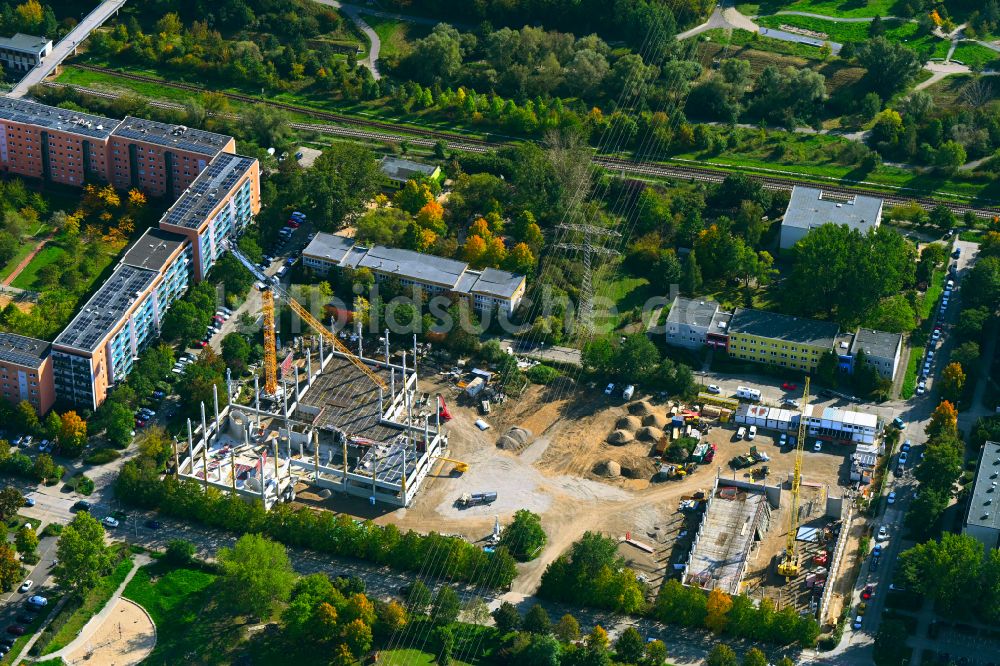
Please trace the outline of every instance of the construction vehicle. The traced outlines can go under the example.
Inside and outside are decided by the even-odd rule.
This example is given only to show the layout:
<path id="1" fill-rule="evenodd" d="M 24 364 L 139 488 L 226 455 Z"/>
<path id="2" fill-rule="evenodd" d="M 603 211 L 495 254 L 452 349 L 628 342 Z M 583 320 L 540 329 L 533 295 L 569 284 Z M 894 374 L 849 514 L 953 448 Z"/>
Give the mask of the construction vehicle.
<path id="1" fill-rule="evenodd" d="M 731 459 L 729 464 L 732 469 L 741 469 L 755 465 L 758 461 L 752 454 L 742 454 Z"/>
<path id="2" fill-rule="evenodd" d="M 809 397 L 810 377 L 806 375 L 803 396 L 801 401 L 802 417 L 800 418 L 794 464 L 794 470 L 790 495 L 791 499 L 789 526 L 784 556 L 777 569 L 779 575 L 785 576 L 789 582 L 799 574 L 800 570 L 796 545 L 796 540 L 799 523 L 798 513 L 800 494 L 801 476 L 804 453 L 804 447 L 807 435 L 805 414 L 807 413 Z"/>
<path id="3" fill-rule="evenodd" d="M 684 478 L 695 470 L 697 465 L 692 462 L 681 464 L 662 464 L 659 471 L 660 477 L 672 480 Z"/>
<path id="4" fill-rule="evenodd" d="M 275 396 L 278 390 L 274 300 L 276 296 L 284 300 L 290 308 L 296 314 L 308 325 L 319 333 L 338 351 L 360 370 L 378 387 L 384 391 L 388 390 L 388 386 L 372 369 L 345 346 L 334 333 L 327 328 L 273 280 L 261 271 L 258 266 L 248 259 L 237 246 L 234 240 L 225 240 L 224 247 L 257 279 L 262 298 L 264 349 L 265 393 Z"/>
<path id="5" fill-rule="evenodd" d="M 453 470 L 461 474 L 467 472 L 469 468 L 468 463 L 461 461 L 443 457 L 436 457 L 435 459 L 445 462 L 449 462 L 454 464 Z"/>
<path id="6" fill-rule="evenodd" d="M 750 471 L 750 475 L 751 479 L 765 478 L 769 473 L 769 467 L 765 465 L 758 468 L 755 468 Z"/>
<path id="7" fill-rule="evenodd" d="M 478 493 L 468 494 L 468 493 L 461 495 L 458 501 L 458 506 L 461 508 L 467 508 L 480 505 L 491 505 L 497 498 L 497 492 L 488 492 L 486 493 Z"/>

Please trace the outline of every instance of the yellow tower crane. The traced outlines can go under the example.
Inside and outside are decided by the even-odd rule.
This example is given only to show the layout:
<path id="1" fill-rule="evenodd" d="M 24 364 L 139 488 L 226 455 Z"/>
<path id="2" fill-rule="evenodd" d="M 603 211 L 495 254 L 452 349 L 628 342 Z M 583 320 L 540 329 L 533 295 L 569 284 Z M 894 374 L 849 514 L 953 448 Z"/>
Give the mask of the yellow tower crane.
<path id="1" fill-rule="evenodd" d="M 806 415 L 809 399 L 810 379 L 808 374 L 805 379 L 805 383 L 801 405 L 801 411 L 794 465 L 794 470 L 792 483 L 789 528 L 784 556 L 777 569 L 779 574 L 786 577 L 789 581 L 798 575 L 800 569 L 796 547 L 796 537 L 799 524 L 798 514 L 802 467 L 806 437 Z"/>
<path id="2" fill-rule="evenodd" d="M 383 390 L 387 390 L 388 386 L 372 369 L 345 346 L 334 333 L 329 330 L 306 309 L 266 275 L 238 249 L 234 241 L 226 241 L 226 247 L 233 255 L 261 284 L 264 342 L 265 392 L 275 396 L 278 387 L 277 374 L 277 361 L 274 300 L 276 295 L 284 300 L 295 313 L 308 325 L 319 333 L 377 386 Z"/>

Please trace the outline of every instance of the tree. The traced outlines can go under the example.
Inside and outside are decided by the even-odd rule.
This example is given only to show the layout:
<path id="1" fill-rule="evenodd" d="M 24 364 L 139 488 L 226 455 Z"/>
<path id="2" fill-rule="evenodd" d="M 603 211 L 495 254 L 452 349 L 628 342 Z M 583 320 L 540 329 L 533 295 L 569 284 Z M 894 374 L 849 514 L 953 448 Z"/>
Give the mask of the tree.
<path id="1" fill-rule="evenodd" d="M 82 451 L 87 439 L 87 422 L 82 419 L 75 411 L 70 410 L 62 414 L 61 419 L 61 425 L 58 437 L 58 443 L 61 452 L 68 457 L 77 457 Z"/>
<path id="2" fill-rule="evenodd" d="M 382 181 L 382 173 L 372 151 L 366 147 L 347 143 L 338 143 L 326 149 L 304 176 L 305 189 L 311 199 L 315 215 L 312 219 L 321 230 L 334 230 L 346 219 L 362 211 L 369 200 L 379 191 Z"/>
<path id="3" fill-rule="evenodd" d="M 666 647 L 662 641 L 657 639 L 647 642 L 645 646 L 645 655 L 642 661 L 643 666 L 662 666 L 666 660 L 668 655 Z"/>
<path id="4" fill-rule="evenodd" d="M 221 343 L 221 355 L 227 366 L 233 370 L 235 376 L 239 376 L 245 372 L 250 359 L 251 351 L 250 343 L 244 336 L 237 333 L 229 333 L 223 339 Z"/>
<path id="5" fill-rule="evenodd" d="M 637 333 L 628 336 L 617 351 L 615 355 L 615 364 L 618 376 L 623 379 L 635 381 L 647 377 L 660 360 L 660 353 L 650 339 L 643 333 Z"/>
<path id="6" fill-rule="evenodd" d="M 416 214 L 426 205 L 434 201 L 434 196 L 429 187 L 426 183 L 410 179 L 393 196 L 393 201 L 398 207 L 412 215 Z"/>
<path id="7" fill-rule="evenodd" d="M 24 496 L 15 486 L 7 485 L 0 492 L 0 521 L 6 522 L 11 519 L 24 504 Z"/>
<path id="8" fill-rule="evenodd" d="M 15 406 L 15 421 L 19 426 L 23 430 L 30 433 L 37 433 L 41 426 L 37 412 L 28 400 L 22 400 Z"/>
<path id="9" fill-rule="evenodd" d="M 942 373 L 941 382 L 941 394 L 945 399 L 956 403 L 961 397 L 965 385 L 966 375 L 960 364 L 956 362 L 952 362 L 945 367 Z"/>
<path id="10" fill-rule="evenodd" d="M 181 567 L 189 565 L 194 559 L 196 551 L 194 544 L 189 541 L 182 539 L 174 539 L 168 542 L 164 555 L 165 560 L 177 566 Z"/>
<path id="11" fill-rule="evenodd" d="M 978 259 L 964 280 L 962 290 L 963 306 L 970 307 L 984 307 L 990 312 L 995 312 L 1000 304 L 1000 257 L 987 257 Z"/>
<path id="12" fill-rule="evenodd" d="M 229 599 L 238 610 L 262 619 L 267 618 L 276 604 L 288 600 L 295 578 L 284 546 L 257 534 L 244 534 L 232 548 L 219 548 L 217 558 L 223 571 L 223 588 Z"/>
<path id="13" fill-rule="evenodd" d="M 412 584 L 407 595 L 407 606 L 413 614 L 420 615 L 426 613 L 428 606 L 431 604 L 432 596 L 430 591 L 422 581 L 418 580 Z"/>
<path id="14" fill-rule="evenodd" d="M 515 606 L 509 602 L 504 601 L 497 609 L 493 611 L 492 615 L 498 631 L 502 635 L 518 630 L 521 625 L 521 617 Z"/>
<path id="15" fill-rule="evenodd" d="M 961 339 L 970 340 L 981 340 L 984 327 L 990 316 L 990 312 L 987 307 L 967 308 L 962 309 L 959 315 L 958 321 L 956 325 L 956 332 Z"/>
<path id="16" fill-rule="evenodd" d="M 746 652 L 743 658 L 742 666 L 768 666 L 768 660 L 765 654 L 758 648 L 753 647 Z"/>
<path id="17" fill-rule="evenodd" d="M 961 474 L 963 465 L 963 450 L 962 443 L 953 436 L 948 434 L 944 434 L 932 438 L 927 442 L 922 459 L 914 471 L 914 475 L 921 484 L 921 488 L 929 488 L 941 491 L 947 495 Z"/>
<path id="18" fill-rule="evenodd" d="M 512 555 L 520 561 L 527 561 L 534 558 L 545 544 L 547 539 L 544 531 L 541 526 L 539 516 L 525 509 L 517 510 L 511 524 L 505 529 L 501 535 L 500 545 L 506 546 Z"/>
<path id="19" fill-rule="evenodd" d="M 552 628 L 551 621 L 546 611 L 540 604 L 536 603 L 529 610 L 522 622 L 522 629 L 530 633 L 539 634 L 547 634 L 551 632 Z"/>
<path id="20" fill-rule="evenodd" d="M 932 225 L 943 231 L 951 230 L 955 224 L 955 218 L 949 207 L 943 204 L 939 204 L 931 210 L 929 218 Z"/>
<path id="21" fill-rule="evenodd" d="M 957 535 L 945 531 L 939 541 L 931 540 L 917 545 L 901 553 L 899 557 L 901 574 L 904 581 L 917 592 L 928 596 L 936 601 L 943 614 L 959 613 L 973 599 L 978 597 L 979 578 L 985 550 L 981 542 L 969 535 Z"/>
<path id="22" fill-rule="evenodd" d="M 945 434 L 953 434 L 957 433 L 957 420 L 958 416 L 957 411 L 952 403 L 947 400 L 942 400 L 932 414 L 929 422 L 925 429 L 928 436 L 932 438 Z"/>
<path id="23" fill-rule="evenodd" d="M 639 662 L 643 655 L 644 651 L 644 641 L 642 636 L 635 627 L 629 625 L 622 633 L 616 641 L 614 645 L 617 659 L 621 662 L 635 664 Z"/>
<path id="24" fill-rule="evenodd" d="M 937 528 L 939 518 L 947 507 L 949 498 L 949 491 L 932 487 L 925 487 L 920 489 L 917 495 L 911 503 L 905 517 L 906 524 L 914 533 L 918 537 L 928 537 L 934 533 Z"/>
<path id="25" fill-rule="evenodd" d="M 360 619 L 355 619 L 348 623 L 343 628 L 343 637 L 346 644 L 355 658 L 359 659 L 369 652 L 372 646 L 373 640 L 372 629 Z"/>
<path id="26" fill-rule="evenodd" d="M 890 618 L 882 621 L 874 641 L 874 661 L 881 666 L 900 666 L 905 663 L 909 653 L 906 643 L 908 632 L 903 621 L 898 619 Z"/>
<path id="27" fill-rule="evenodd" d="M 104 540 L 105 533 L 103 527 L 87 512 L 79 512 L 68 525 L 63 528 L 57 543 L 57 557 L 59 564 L 53 569 L 57 583 L 65 589 L 78 592 L 90 589 L 110 570 L 112 563 L 112 556 Z"/>
<path id="28" fill-rule="evenodd" d="M 981 356 L 981 350 L 978 343 L 971 341 L 967 341 L 952 350 L 950 357 L 952 361 L 959 363 L 966 374 L 973 374 Z"/>
<path id="29" fill-rule="evenodd" d="M 439 23 L 427 37 L 416 40 L 413 44 L 412 50 L 401 65 L 414 79 L 425 85 L 440 84 L 447 87 L 462 66 L 462 48 L 460 35 L 454 27 L 446 23 Z"/>
<path id="30" fill-rule="evenodd" d="M 18 560 L 15 552 L 7 542 L 0 543 L 0 589 L 7 591 L 11 590 L 13 586 L 20 582 L 23 576 L 21 564 Z"/>
<path id="31" fill-rule="evenodd" d="M 442 585 L 438 590 L 434 598 L 431 611 L 431 617 L 434 623 L 440 625 L 447 625 L 456 621 L 459 615 L 461 608 L 459 597 L 453 588 L 447 585 Z"/>
<path id="32" fill-rule="evenodd" d="M 883 36 L 877 36 L 867 42 L 857 50 L 856 57 L 860 65 L 867 70 L 863 82 L 867 88 L 879 94 L 883 99 L 887 99 L 892 93 L 906 87 L 921 69 L 921 63 L 915 52 L 899 42 L 889 40 Z"/>
<path id="33" fill-rule="evenodd" d="M 35 460 L 33 466 L 33 476 L 40 481 L 47 481 L 51 479 L 55 479 L 61 472 L 61 468 L 56 465 L 52 457 L 47 454 L 39 454 Z"/>
<path id="34" fill-rule="evenodd" d="M 15 541 L 17 551 L 24 554 L 34 553 L 38 546 L 39 541 L 38 537 L 30 523 L 26 523 L 16 532 Z"/>
<path id="35" fill-rule="evenodd" d="M 105 424 L 105 435 L 112 444 L 119 448 L 124 448 L 131 442 L 134 425 L 134 415 L 128 406 L 117 402 L 108 406 L 102 419 Z"/>
<path id="36" fill-rule="evenodd" d="M 565 643 L 575 642 L 580 638 L 580 630 L 579 623 L 573 615 L 567 613 L 563 615 L 553 628 L 553 632 L 558 639 Z"/>
<path id="37" fill-rule="evenodd" d="M 953 140 L 949 140 L 942 143 L 935 154 L 935 165 L 950 173 L 967 162 L 967 153 L 963 145 Z"/>
<path id="38" fill-rule="evenodd" d="M 707 614 L 705 618 L 705 626 L 715 633 L 720 634 L 725 628 L 728 621 L 727 615 L 733 604 L 731 597 L 720 589 L 714 589 L 708 594 L 707 605 Z"/>
<path id="39" fill-rule="evenodd" d="M 161 332 L 164 338 L 170 340 L 196 340 L 204 330 L 205 318 L 195 305 L 183 299 L 172 305 L 164 316 Z"/>
<path id="40" fill-rule="evenodd" d="M 695 296 L 699 294 L 702 288 L 703 281 L 701 271 L 694 248 L 688 254 L 684 261 L 679 288 L 684 293 L 691 296 Z"/>
<path id="41" fill-rule="evenodd" d="M 706 666 L 738 666 L 738 660 L 733 650 L 727 645 L 718 642 L 709 653 L 706 659 Z"/>

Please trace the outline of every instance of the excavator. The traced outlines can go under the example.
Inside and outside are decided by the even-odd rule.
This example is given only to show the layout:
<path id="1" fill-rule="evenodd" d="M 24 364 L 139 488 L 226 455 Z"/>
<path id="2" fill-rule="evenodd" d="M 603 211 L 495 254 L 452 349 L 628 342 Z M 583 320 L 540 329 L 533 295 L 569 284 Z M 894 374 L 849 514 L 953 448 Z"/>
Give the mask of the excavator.
<path id="1" fill-rule="evenodd" d="M 345 346 L 334 333 L 329 330 L 279 285 L 274 283 L 260 268 L 246 257 L 233 240 L 225 240 L 225 247 L 258 281 L 261 292 L 263 313 L 265 390 L 267 394 L 274 396 L 278 391 L 276 338 L 275 329 L 275 297 L 281 298 L 305 323 L 320 334 L 376 385 L 384 391 L 388 390 L 388 386 L 372 369 Z"/>
<path id="2" fill-rule="evenodd" d="M 801 402 L 801 411 L 794 463 L 794 469 L 791 492 L 789 527 L 785 551 L 782 559 L 777 568 L 778 574 L 785 577 L 789 583 L 799 574 L 800 570 L 796 545 L 796 539 L 799 523 L 798 515 L 802 468 L 806 438 L 806 416 L 809 398 L 810 380 L 808 374 L 805 379 L 803 395 Z"/>

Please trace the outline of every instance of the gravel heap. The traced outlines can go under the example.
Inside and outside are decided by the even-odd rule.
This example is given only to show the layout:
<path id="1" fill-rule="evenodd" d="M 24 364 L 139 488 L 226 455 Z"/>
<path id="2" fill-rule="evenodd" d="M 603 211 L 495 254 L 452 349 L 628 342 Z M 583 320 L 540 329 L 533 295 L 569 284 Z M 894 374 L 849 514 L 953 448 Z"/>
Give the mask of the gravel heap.
<path id="1" fill-rule="evenodd" d="M 621 466 L 617 462 L 610 460 L 609 460 L 598 463 L 594 468 L 593 472 L 599 476 L 609 478 L 618 478 L 622 474 Z"/>
<path id="2" fill-rule="evenodd" d="M 608 435 L 606 441 L 610 444 L 618 446 L 630 443 L 630 442 L 634 441 L 635 437 L 630 431 L 618 429 Z"/>
<path id="3" fill-rule="evenodd" d="M 654 411 L 651 405 L 645 401 L 636 401 L 629 404 L 627 407 L 629 413 L 636 416 L 643 417 L 652 414 Z"/>
<path id="4" fill-rule="evenodd" d="M 530 430 L 517 426 L 513 426 L 503 435 L 497 440 L 496 445 L 500 449 L 517 452 L 526 447 L 533 439 L 533 435 Z"/>
<path id="5" fill-rule="evenodd" d="M 622 430 L 627 430 L 633 432 L 639 428 L 642 424 L 639 418 L 634 416 L 622 416 L 616 423 L 616 428 Z"/>
<path id="6" fill-rule="evenodd" d="M 664 436 L 664 432 L 658 428 L 650 426 L 645 426 L 637 434 L 638 439 L 648 441 L 657 442 Z"/>

